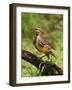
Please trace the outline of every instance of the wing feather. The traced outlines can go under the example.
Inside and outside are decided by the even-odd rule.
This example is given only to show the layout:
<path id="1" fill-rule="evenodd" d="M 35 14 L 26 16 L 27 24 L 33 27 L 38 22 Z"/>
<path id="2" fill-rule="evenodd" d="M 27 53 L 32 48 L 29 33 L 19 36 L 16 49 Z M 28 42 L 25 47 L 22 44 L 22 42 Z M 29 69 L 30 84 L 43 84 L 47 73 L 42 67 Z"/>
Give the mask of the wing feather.
<path id="1" fill-rule="evenodd" d="M 56 49 L 54 47 L 54 44 L 52 42 L 48 41 L 47 40 L 45 37 L 41 37 L 37 40 L 39 40 L 39 44 L 43 47 L 45 46 L 43 45 L 49 45 L 52 49 Z"/>

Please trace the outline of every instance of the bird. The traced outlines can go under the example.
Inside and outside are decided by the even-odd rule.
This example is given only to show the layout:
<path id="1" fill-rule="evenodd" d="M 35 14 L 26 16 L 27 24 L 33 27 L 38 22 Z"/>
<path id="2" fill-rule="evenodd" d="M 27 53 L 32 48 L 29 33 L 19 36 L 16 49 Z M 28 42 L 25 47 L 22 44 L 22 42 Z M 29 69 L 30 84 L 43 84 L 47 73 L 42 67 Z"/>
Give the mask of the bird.
<path id="1" fill-rule="evenodd" d="M 41 57 L 47 56 L 50 61 L 52 61 L 52 56 L 55 57 L 54 51 L 55 53 L 55 48 L 53 44 L 48 41 L 44 36 L 44 32 L 41 31 L 41 28 L 34 28 L 33 30 L 35 33 L 35 37 L 33 41 L 33 43 L 36 49 L 40 52 L 44 53 L 44 56 Z"/>

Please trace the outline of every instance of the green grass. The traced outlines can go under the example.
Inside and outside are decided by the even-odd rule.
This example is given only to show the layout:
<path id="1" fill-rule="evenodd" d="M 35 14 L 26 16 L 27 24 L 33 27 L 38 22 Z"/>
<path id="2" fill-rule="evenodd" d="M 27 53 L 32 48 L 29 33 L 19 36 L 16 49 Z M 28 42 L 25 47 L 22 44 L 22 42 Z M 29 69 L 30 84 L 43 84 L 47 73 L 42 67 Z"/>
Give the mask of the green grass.
<path id="1" fill-rule="evenodd" d="M 43 54 L 38 51 L 34 46 L 33 44 L 33 40 L 35 36 L 34 31 L 33 33 L 32 28 L 37 27 L 41 27 L 43 32 L 45 33 L 45 38 L 46 36 L 48 40 L 52 41 L 55 47 L 56 53 L 55 51 L 56 58 L 57 59 L 53 58 L 53 62 L 57 64 L 59 67 L 63 68 L 63 17 L 62 15 L 58 15 L 44 14 L 40 14 L 26 13 L 22 13 L 21 15 L 22 17 L 21 16 L 22 25 L 21 23 L 22 27 L 22 49 L 29 51 L 34 54 L 38 56 L 39 57 L 41 57 Z M 39 76 L 39 70 L 34 66 L 28 62 L 24 60 L 22 60 L 21 65 L 21 76 L 24 77 Z M 43 59 L 44 61 L 47 60 L 47 57 L 44 57 Z"/>
<path id="2" fill-rule="evenodd" d="M 24 60 L 22 60 L 22 65 L 21 63 L 22 69 L 21 76 L 24 77 L 39 76 L 39 70 L 37 70 L 37 68 L 28 62 Z"/>

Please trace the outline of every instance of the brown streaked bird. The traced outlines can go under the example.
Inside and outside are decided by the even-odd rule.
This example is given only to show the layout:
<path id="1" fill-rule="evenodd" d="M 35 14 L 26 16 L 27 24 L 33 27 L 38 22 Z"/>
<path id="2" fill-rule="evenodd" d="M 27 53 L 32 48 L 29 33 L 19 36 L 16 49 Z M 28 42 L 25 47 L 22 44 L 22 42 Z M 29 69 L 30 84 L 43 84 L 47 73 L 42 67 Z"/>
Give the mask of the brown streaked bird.
<path id="1" fill-rule="evenodd" d="M 51 44 L 53 43 L 48 42 L 46 38 L 43 37 L 43 34 L 45 33 L 41 32 L 40 28 L 37 28 L 33 29 L 35 33 L 35 38 L 33 42 L 34 45 L 37 50 L 45 54 L 46 57 L 47 55 L 48 59 L 52 59 L 53 58 L 49 58 L 53 56 L 54 57 L 56 56 L 54 55 L 55 49 L 53 45 Z"/>

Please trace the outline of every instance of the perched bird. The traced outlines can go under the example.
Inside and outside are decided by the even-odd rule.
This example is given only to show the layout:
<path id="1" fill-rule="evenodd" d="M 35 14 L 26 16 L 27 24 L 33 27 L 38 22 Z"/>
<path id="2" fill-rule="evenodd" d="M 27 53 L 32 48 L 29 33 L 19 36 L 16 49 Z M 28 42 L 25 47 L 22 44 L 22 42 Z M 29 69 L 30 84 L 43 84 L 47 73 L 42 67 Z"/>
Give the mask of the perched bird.
<path id="1" fill-rule="evenodd" d="M 43 34 L 45 33 L 41 32 L 40 28 L 36 28 L 32 30 L 35 32 L 35 38 L 33 42 L 34 45 L 37 50 L 45 54 L 46 57 L 47 55 L 48 59 L 51 59 L 52 59 L 52 56 L 55 57 L 54 53 L 55 49 L 53 45 L 49 42 L 48 42 L 46 38 L 43 37 Z M 51 57 L 51 58 L 50 58 L 50 57 Z"/>

